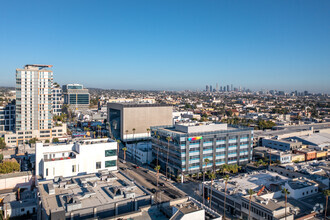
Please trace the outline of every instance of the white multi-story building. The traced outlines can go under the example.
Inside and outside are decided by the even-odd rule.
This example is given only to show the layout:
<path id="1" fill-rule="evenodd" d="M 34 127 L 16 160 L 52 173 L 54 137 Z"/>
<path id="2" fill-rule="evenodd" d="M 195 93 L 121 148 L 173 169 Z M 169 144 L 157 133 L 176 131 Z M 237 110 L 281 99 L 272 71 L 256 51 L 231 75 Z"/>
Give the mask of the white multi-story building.
<path id="1" fill-rule="evenodd" d="M 14 147 L 27 142 L 32 138 L 36 138 L 43 141 L 47 141 L 51 142 L 53 138 L 58 138 L 65 137 L 66 133 L 66 124 L 58 124 L 54 127 L 52 122 L 53 116 L 53 94 L 52 90 L 53 84 L 53 71 L 46 69 L 52 67 L 52 65 L 27 64 L 23 69 L 16 69 L 16 117 L 15 132 L 9 132 L 4 135 L 7 146 Z"/>
<path id="2" fill-rule="evenodd" d="M 102 139 L 93 139 L 80 141 L 73 143 L 68 143 L 49 145 L 41 143 L 36 143 L 36 174 L 45 179 L 53 179 L 60 176 L 65 177 L 69 177 L 84 174 L 95 173 L 101 170 L 106 170 L 110 171 L 117 170 L 117 142 L 107 138 Z"/>
<path id="3" fill-rule="evenodd" d="M 127 155 L 131 157 L 134 161 L 136 159 L 137 162 L 144 164 L 148 164 L 152 162 L 152 146 L 151 142 L 140 142 L 136 144 L 127 144 Z"/>
<path id="4" fill-rule="evenodd" d="M 61 115 L 62 111 L 63 99 L 62 93 L 62 89 L 58 86 L 55 86 L 55 84 L 52 89 L 52 101 L 53 115 Z"/>
<path id="5" fill-rule="evenodd" d="M 44 130 L 52 128 L 52 92 L 53 76 L 53 72 L 50 70 L 44 69 L 52 67 L 52 65 L 44 65 L 31 64 L 25 65 L 25 69 L 17 69 L 16 72 L 16 131 L 37 130 Z"/>

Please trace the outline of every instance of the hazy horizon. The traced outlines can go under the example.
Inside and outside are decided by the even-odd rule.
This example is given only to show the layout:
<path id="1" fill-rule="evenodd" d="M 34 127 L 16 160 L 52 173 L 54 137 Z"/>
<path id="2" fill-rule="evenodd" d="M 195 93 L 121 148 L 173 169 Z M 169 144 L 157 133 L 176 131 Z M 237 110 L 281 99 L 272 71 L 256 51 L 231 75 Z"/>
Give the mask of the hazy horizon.
<path id="1" fill-rule="evenodd" d="M 1 3 L 0 12 L 0 86 L 15 86 L 15 69 L 30 63 L 47 64 L 53 65 L 54 81 L 61 84 L 80 83 L 87 87 L 109 89 L 165 90 L 205 90 L 206 85 L 218 86 L 231 85 L 245 87 L 254 90 L 266 89 L 283 90 L 287 92 L 297 90 L 318 93 L 330 93 L 330 31 L 329 27 L 330 15 L 330 1 L 269 1 L 257 0 L 252 2 L 248 1 L 148 1 L 90 1 L 75 0 L 71 1 L 42 2 L 36 1 L 7 1 Z"/>

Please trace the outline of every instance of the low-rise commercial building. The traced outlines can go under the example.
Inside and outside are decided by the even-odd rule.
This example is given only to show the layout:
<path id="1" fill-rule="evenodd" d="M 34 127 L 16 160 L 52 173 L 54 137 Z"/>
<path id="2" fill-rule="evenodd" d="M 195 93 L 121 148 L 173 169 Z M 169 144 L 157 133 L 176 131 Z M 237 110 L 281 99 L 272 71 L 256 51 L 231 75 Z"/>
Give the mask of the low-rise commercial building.
<path id="1" fill-rule="evenodd" d="M 305 161 L 305 155 L 303 154 L 295 153 L 297 154 L 292 154 L 292 162 L 301 162 Z"/>
<path id="2" fill-rule="evenodd" d="M 126 146 L 127 148 L 126 155 L 130 157 L 135 161 L 138 163 L 144 164 L 148 164 L 152 162 L 153 159 L 152 154 L 152 146 L 151 142 L 139 142 L 135 144 L 127 144 Z"/>
<path id="3" fill-rule="evenodd" d="M 95 173 L 101 170 L 106 170 L 110 171 L 117 170 L 117 143 L 111 139 L 105 138 L 103 139 L 94 139 L 78 141 L 73 143 L 54 144 L 48 145 L 41 143 L 36 143 L 36 175 L 44 179 L 53 179 L 60 176 L 64 177 L 68 177 L 86 173 L 86 174 Z"/>
<path id="4" fill-rule="evenodd" d="M 256 160 L 265 158 L 266 159 L 271 159 L 272 162 L 278 161 L 282 164 L 287 163 L 291 163 L 292 159 L 292 154 L 288 152 L 284 152 L 271 149 L 272 148 L 262 147 L 256 147 L 253 149 L 253 153 L 254 155 Z"/>
<path id="5" fill-rule="evenodd" d="M 306 155 L 305 156 L 305 161 L 313 160 L 316 159 L 316 151 L 312 149 L 306 148 L 300 148 L 302 149 L 297 149 L 293 152 L 298 153 Z"/>
<path id="6" fill-rule="evenodd" d="M 262 139 L 262 146 L 268 147 L 274 149 L 282 151 L 287 151 L 294 150 L 300 148 L 301 148 L 302 143 L 297 141 L 292 141 L 281 139 Z"/>
<path id="7" fill-rule="evenodd" d="M 4 138 L 7 146 L 10 147 L 15 147 L 21 144 L 25 144 L 25 143 L 29 142 L 29 140 L 33 138 L 37 138 L 39 140 L 44 142 L 47 140 L 51 143 L 53 138 L 61 138 L 66 136 L 67 132 L 67 127 L 66 123 L 61 125 L 55 126 L 51 129 L 43 130 L 24 130 L 13 132 L 9 132 L 5 133 Z"/>
<path id="8" fill-rule="evenodd" d="M 86 219 L 95 218 L 100 219 L 109 218 L 115 216 L 119 216 L 126 213 L 138 211 L 142 207 L 152 204 L 153 200 L 151 193 L 120 172 L 104 170 L 93 174 L 80 175 L 67 178 L 61 177 L 53 180 L 37 181 L 40 196 L 38 201 L 41 205 L 38 215 L 38 219 Z"/>
<path id="9" fill-rule="evenodd" d="M 176 124 L 175 126 L 161 127 L 151 127 L 152 132 L 153 155 L 155 159 L 158 155 L 160 165 L 164 169 L 168 168 L 168 171 L 171 175 L 176 176 L 182 174 L 189 174 L 202 172 L 206 170 L 218 169 L 222 164 L 236 164 L 243 165 L 248 163 L 252 158 L 252 151 L 253 131 L 251 128 L 241 127 L 235 127 L 223 124 L 189 123 L 187 124 Z M 206 168 L 204 160 L 208 157 L 209 161 Z"/>

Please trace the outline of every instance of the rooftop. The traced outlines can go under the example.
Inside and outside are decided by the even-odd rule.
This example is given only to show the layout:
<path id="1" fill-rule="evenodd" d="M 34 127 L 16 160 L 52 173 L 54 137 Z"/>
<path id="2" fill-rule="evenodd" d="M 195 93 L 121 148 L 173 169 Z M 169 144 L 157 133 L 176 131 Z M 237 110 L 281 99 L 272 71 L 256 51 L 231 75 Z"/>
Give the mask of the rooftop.
<path id="1" fill-rule="evenodd" d="M 277 184 L 279 185 L 285 182 L 290 179 L 288 177 L 282 176 L 275 172 L 273 172 L 266 170 L 262 170 L 260 171 L 255 171 L 245 174 L 241 174 L 236 176 L 232 178 L 228 181 L 227 186 L 228 194 L 233 196 L 237 195 L 238 196 L 244 196 L 248 194 L 247 192 L 249 189 L 253 189 L 254 191 L 258 191 L 264 186 L 269 189 L 271 184 Z M 225 186 L 225 182 L 221 179 L 214 181 L 214 188 L 215 188 L 220 191 L 224 191 Z M 207 183 L 210 184 L 210 182 Z"/>
<path id="2" fill-rule="evenodd" d="M 43 205 L 47 213 L 57 210 L 65 210 L 66 212 L 95 207 L 101 208 L 101 206 L 105 206 L 116 202 L 120 202 L 149 195 L 148 191 L 137 185 L 130 179 L 119 172 L 110 172 L 104 171 L 99 173 L 72 177 L 68 178 L 58 177 L 53 180 L 43 181 L 39 181 L 39 189 Z"/>

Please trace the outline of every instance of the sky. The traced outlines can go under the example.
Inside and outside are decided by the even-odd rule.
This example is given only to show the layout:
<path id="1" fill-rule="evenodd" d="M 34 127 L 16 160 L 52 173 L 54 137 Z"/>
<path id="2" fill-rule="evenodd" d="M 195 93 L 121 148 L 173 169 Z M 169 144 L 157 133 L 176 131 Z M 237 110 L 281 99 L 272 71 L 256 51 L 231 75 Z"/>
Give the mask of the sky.
<path id="1" fill-rule="evenodd" d="M 180 90 L 186 89 L 199 90 L 205 89 L 206 84 L 214 86 L 217 82 L 220 86 L 231 84 L 252 89 L 275 89 L 289 91 L 293 90 L 330 93 L 330 0 L 324 0 L 202 0 L 104 0 L 90 1 L 82 0 L 30 1 L 29 0 L 0 1 L 0 86 L 15 86 L 15 68 L 21 68 L 26 64 L 53 64 L 54 80 L 60 84 L 73 83 L 82 83 L 87 87 L 111 89 Z"/>

